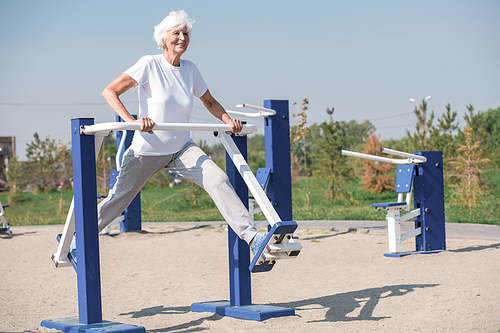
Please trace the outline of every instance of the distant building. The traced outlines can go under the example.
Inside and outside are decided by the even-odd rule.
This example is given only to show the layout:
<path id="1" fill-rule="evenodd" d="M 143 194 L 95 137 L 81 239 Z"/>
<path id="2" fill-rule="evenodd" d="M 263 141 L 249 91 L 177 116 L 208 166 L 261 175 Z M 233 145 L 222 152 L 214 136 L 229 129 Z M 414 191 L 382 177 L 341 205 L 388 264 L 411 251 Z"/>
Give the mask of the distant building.
<path id="1" fill-rule="evenodd" d="M 15 156 L 16 151 L 15 142 L 15 137 L 0 137 L 0 179 L 5 180 L 6 180 L 6 174 L 5 174 L 8 163 L 9 158 L 13 156 Z"/>

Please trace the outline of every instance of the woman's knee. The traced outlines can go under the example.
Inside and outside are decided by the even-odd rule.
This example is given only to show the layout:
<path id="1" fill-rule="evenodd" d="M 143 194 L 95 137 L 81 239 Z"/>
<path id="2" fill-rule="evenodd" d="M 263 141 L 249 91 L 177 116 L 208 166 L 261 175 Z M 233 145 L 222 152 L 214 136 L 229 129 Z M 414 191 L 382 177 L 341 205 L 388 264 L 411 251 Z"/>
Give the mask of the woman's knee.
<path id="1" fill-rule="evenodd" d="M 222 171 L 219 167 L 215 166 L 214 168 L 210 168 L 212 169 L 204 175 L 204 185 L 207 189 L 211 187 L 213 187 L 217 188 L 229 185 L 229 179 L 226 173 Z"/>

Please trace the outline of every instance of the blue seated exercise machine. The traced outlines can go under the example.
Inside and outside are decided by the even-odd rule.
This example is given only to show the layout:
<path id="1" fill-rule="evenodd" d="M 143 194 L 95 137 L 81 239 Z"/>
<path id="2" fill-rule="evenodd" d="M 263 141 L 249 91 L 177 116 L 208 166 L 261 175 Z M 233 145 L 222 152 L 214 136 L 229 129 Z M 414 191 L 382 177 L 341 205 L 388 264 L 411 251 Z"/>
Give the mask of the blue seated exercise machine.
<path id="1" fill-rule="evenodd" d="M 388 231 L 389 253 L 383 254 L 388 257 L 400 257 L 415 253 L 434 253 L 446 250 L 445 221 L 444 193 L 442 152 L 423 151 L 411 154 L 381 147 L 381 152 L 401 157 L 405 159 L 396 159 L 342 150 L 343 155 L 373 160 L 397 165 L 396 185 L 397 201 L 393 202 L 377 203 L 371 204 L 375 209 L 387 211 L 386 218 L 388 225 Z M 402 252 L 401 243 L 415 236 L 415 251 L 407 252 Z M 401 236 L 401 223 L 413 219 L 415 228 Z M 413 190 L 413 209 L 411 211 L 412 197 Z M 402 211 L 408 212 L 401 216 Z"/>

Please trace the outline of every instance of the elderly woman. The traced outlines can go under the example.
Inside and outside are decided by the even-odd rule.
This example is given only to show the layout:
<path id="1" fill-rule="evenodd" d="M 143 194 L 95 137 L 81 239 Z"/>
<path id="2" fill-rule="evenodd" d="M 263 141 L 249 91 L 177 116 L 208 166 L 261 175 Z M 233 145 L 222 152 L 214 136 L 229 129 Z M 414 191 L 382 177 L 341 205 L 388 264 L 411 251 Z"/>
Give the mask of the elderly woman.
<path id="1" fill-rule="evenodd" d="M 262 242 L 266 234 L 258 234 L 253 219 L 232 188 L 225 173 L 193 142 L 188 131 L 153 131 L 155 123 L 188 123 L 193 106 L 193 95 L 200 99 L 211 114 L 230 126 L 232 133 L 239 133 L 243 128 L 240 120 L 231 119 L 222 106 L 211 94 L 196 65 L 190 61 L 181 59 L 189 45 L 193 21 L 183 10 L 171 13 L 155 28 L 154 37 L 159 47 L 163 49 L 163 54 L 144 56 L 134 65 L 128 69 L 105 88 L 102 94 L 112 109 L 126 122 L 137 122 L 141 124 L 141 129 L 135 132 L 131 146 L 124 154 L 120 173 L 113 189 L 108 197 L 99 204 L 99 232 L 123 212 L 143 186 L 154 174 L 165 168 L 176 173 L 200 186 L 207 191 L 228 223 L 238 236 L 252 246 L 254 254 Z M 138 87 L 139 115 L 137 121 L 133 118 L 121 101 L 119 96 L 133 87 Z"/>

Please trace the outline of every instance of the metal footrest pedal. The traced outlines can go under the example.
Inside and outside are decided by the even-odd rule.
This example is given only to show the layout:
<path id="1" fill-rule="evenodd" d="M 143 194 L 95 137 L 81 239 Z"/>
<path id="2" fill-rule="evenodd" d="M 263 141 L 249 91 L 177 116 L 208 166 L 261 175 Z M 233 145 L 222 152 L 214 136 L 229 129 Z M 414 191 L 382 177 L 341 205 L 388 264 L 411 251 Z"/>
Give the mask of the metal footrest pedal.
<path id="1" fill-rule="evenodd" d="M 297 257 L 302 248 L 301 244 L 293 241 L 293 234 L 297 227 L 297 223 L 294 221 L 282 221 L 274 224 L 263 243 L 255 255 L 249 267 L 250 271 L 254 273 L 270 271 L 274 266 L 277 260 L 281 259 Z"/>

